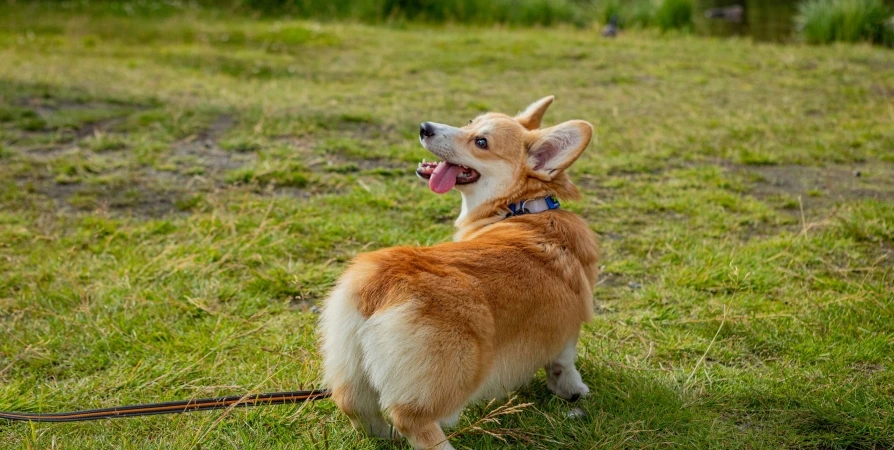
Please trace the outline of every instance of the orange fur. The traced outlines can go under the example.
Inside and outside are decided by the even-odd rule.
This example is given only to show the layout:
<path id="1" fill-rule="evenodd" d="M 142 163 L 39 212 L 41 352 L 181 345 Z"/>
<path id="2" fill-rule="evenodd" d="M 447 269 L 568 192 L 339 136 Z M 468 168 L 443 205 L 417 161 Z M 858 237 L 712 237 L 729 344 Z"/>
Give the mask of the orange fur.
<path id="1" fill-rule="evenodd" d="M 332 384 L 333 398 L 356 426 L 384 438 L 379 410 L 387 411 L 395 428 L 417 448 L 451 449 L 439 424 L 451 422 L 469 401 L 502 395 L 529 379 L 539 367 L 548 367 L 549 387 L 567 398 L 588 393 L 573 365 L 575 343 L 581 325 L 592 317 L 592 290 L 597 278 L 597 244 L 594 234 L 579 216 L 560 209 L 505 219 L 507 203 L 550 195 L 574 199 L 580 195 L 564 171 L 589 144 L 593 127 L 579 120 L 540 130 L 540 118 L 553 99 L 548 96 L 515 118 L 499 114 L 486 114 L 460 130 L 450 127 L 449 158 L 458 158 L 483 174 L 480 182 L 456 187 L 464 194 L 464 213 L 457 221 L 456 241 L 425 247 L 394 247 L 357 256 L 325 306 L 321 329 L 327 382 Z M 484 151 L 470 143 L 484 134 L 493 145 Z M 499 183 L 481 183 L 486 177 L 505 178 Z"/>

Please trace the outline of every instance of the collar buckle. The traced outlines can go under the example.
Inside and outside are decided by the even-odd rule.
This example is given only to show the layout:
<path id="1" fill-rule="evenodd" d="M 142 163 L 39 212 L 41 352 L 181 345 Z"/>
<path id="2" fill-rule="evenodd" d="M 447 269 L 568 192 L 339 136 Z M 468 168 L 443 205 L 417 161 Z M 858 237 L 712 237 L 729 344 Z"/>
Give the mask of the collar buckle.
<path id="1" fill-rule="evenodd" d="M 506 214 L 506 218 L 557 209 L 561 207 L 560 201 L 551 195 L 542 198 L 522 200 L 516 203 L 513 203 L 506 205 L 510 212 Z"/>

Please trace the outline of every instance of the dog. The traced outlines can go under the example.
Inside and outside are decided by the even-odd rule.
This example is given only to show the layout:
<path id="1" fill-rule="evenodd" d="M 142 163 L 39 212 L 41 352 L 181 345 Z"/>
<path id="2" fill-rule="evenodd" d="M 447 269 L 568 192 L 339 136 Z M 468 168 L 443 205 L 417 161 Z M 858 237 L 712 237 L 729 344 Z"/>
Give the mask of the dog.
<path id="1" fill-rule="evenodd" d="M 540 367 L 545 368 L 548 389 L 571 402 L 590 393 L 575 366 L 577 340 L 582 324 L 593 318 L 592 292 L 597 278 L 598 240 L 582 217 L 560 208 L 559 200 L 580 198 L 579 192 L 565 172 L 590 144 L 594 126 L 579 119 L 540 129 L 541 119 L 554 98 L 550 95 L 534 103 L 514 117 L 497 113 L 482 114 L 461 128 L 430 122 L 421 123 L 420 142 L 442 162 L 420 162 L 416 172 L 436 194 L 458 189 L 463 199 L 453 241 L 428 247 L 394 247 L 358 255 L 338 281 L 324 305 L 320 323 L 325 383 L 331 387 L 333 400 L 356 429 L 375 437 L 397 439 L 383 413 L 387 414 L 394 429 L 416 449 L 453 449 L 441 427 L 455 426 L 464 407 L 475 400 L 501 398 L 529 381 Z"/>

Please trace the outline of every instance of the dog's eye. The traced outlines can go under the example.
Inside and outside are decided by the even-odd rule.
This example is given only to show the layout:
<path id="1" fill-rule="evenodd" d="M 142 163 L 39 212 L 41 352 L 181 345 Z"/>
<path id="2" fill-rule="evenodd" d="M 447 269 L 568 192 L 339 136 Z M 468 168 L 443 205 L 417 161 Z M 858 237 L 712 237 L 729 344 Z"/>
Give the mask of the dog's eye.
<path id="1" fill-rule="evenodd" d="M 473 119 L 469 121 L 468 124 L 469 125 L 471 125 L 473 123 L 474 119 Z"/>
<path id="2" fill-rule="evenodd" d="M 475 141 L 476 146 L 482 149 L 486 149 L 488 148 L 488 144 L 486 139 L 484 138 L 477 138 Z"/>

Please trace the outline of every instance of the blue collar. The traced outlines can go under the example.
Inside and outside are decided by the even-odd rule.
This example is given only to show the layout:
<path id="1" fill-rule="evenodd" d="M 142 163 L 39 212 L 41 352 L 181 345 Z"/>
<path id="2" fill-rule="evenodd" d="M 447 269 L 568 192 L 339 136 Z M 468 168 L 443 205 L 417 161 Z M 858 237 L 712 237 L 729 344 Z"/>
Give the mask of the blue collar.
<path id="1" fill-rule="evenodd" d="M 538 213 L 545 211 L 559 209 L 561 206 L 558 199 L 551 195 L 542 198 L 525 200 L 514 203 L 508 204 L 507 208 L 510 212 L 506 214 L 506 218 L 528 214 Z"/>

